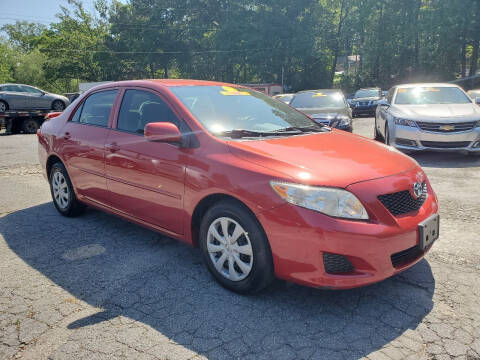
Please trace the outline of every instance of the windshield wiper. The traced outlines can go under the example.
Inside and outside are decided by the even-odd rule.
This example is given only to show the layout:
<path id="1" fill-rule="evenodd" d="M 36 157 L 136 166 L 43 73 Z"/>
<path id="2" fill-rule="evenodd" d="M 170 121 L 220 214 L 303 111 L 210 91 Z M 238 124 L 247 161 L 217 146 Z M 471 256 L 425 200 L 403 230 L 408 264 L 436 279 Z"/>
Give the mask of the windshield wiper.
<path id="1" fill-rule="evenodd" d="M 280 133 L 293 133 L 298 132 L 296 133 L 313 132 L 322 132 L 326 131 L 327 126 L 319 124 L 318 126 L 298 127 L 293 127 L 295 126 L 279 129 L 273 132 Z"/>
<path id="2" fill-rule="evenodd" d="M 241 129 L 231 129 L 233 130 L 224 131 L 218 134 L 222 136 L 227 136 L 233 138 L 254 137 L 258 137 L 269 136 L 272 134 L 270 133 L 253 131 L 249 130 Z"/>

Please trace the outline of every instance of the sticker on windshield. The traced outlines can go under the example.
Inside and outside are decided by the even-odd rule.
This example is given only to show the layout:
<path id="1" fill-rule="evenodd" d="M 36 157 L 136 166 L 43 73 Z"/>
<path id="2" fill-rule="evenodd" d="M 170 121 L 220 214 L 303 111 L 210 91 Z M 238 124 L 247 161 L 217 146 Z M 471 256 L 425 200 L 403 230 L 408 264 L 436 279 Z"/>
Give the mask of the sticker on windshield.
<path id="1" fill-rule="evenodd" d="M 219 93 L 225 96 L 250 96 L 250 93 L 249 93 L 245 91 L 241 91 L 235 88 L 227 86 L 222 86 L 223 91 L 222 91 Z"/>
<path id="2" fill-rule="evenodd" d="M 440 92 L 440 89 L 438 88 L 428 87 L 430 88 L 426 88 L 422 89 L 425 91 L 434 92 Z"/>
<path id="3" fill-rule="evenodd" d="M 398 93 L 403 93 L 407 92 L 407 89 L 403 88 L 399 89 L 398 88 Z"/>
<path id="4" fill-rule="evenodd" d="M 323 93 L 319 92 L 314 94 L 313 93 L 312 98 L 319 97 L 327 97 L 327 95 Z"/>

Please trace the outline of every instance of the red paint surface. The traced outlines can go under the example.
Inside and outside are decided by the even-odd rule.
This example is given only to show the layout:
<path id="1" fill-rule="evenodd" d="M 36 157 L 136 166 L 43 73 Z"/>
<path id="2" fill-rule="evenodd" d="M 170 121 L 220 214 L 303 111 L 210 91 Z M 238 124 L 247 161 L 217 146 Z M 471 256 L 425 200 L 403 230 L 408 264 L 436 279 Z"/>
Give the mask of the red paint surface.
<path id="1" fill-rule="evenodd" d="M 110 117 L 109 128 L 104 128 L 69 122 L 75 107 L 67 108 L 64 113 L 44 123 L 39 134 L 39 159 L 45 169 L 49 156 L 58 156 L 67 168 L 79 200 L 196 246 L 196 230 L 192 228 L 192 216 L 199 203 L 208 196 L 218 194 L 228 195 L 242 202 L 255 214 L 266 233 L 273 253 L 275 272 L 278 277 L 311 286 L 324 286 L 338 288 L 356 287 L 379 281 L 409 267 L 420 259 L 401 269 L 394 269 L 390 260 L 391 254 L 411 247 L 419 243 L 417 227 L 420 222 L 438 211 L 436 197 L 430 185 L 428 199 L 419 211 L 398 217 L 391 215 L 377 199 L 378 195 L 411 189 L 418 176 L 427 178 L 416 162 L 407 156 L 368 139 L 341 131 L 255 141 L 229 141 L 210 135 L 169 90 L 169 86 L 218 85 L 223 83 L 181 80 L 145 80 L 113 83 L 100 86 L 82 95 L 76 106 L 91 93 L 103 89 L 116 88 L 120 90 Z M 195 135 L 199 146 L 189 148 L 167 143 L 147 141 L 143 136 L 116 130 L 118 112 L 125 88 L 145 88 L 155 92 L 167 102 L 179 119 L 183 119 Z M 286 203 L 275 194 L 269 185 L 271 180 L 344 188 L 355 194 L 362 202 L 370 216 L 370 221 L 356 221 L 337 219 Z M 355 273 L 347 275 L 330 275 L 325 273 L 322 258 L 323 251 L 347 255 L 356 268 Z"/>

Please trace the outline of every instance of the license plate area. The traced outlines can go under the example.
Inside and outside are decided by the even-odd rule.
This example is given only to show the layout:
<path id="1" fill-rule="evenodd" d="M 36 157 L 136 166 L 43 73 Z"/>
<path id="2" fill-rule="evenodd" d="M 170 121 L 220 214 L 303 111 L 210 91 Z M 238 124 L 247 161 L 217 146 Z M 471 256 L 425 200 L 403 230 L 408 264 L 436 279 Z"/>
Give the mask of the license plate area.
<path id="1" fill-rule="evenodd" d="M 438 214 L 437 214 L 430 217 L 419 224 L 419 231 L 420 241 L 419 246 L 422 251 L 425 251 L 433 242 L 437 240 L 439 236 L 439 232 L 440 218 Z"/>

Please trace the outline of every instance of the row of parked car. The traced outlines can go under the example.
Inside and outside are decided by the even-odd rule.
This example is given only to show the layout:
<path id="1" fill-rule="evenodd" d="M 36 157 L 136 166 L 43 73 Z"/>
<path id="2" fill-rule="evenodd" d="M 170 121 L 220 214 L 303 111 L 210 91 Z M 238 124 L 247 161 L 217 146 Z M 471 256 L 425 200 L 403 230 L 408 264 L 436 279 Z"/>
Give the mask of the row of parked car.
<path id="1" fill-rule="evenodd" d="M 460 150 L 475 154 L 480 154 L 480 106 L 480 90 L 472 90 L 467 93 L 457 85 L 436 83 L 396 85 L 387 92 L 383 92 L 380 88 L 369 88 L 361 89 L 351 96 L 346 98 L 340 90 L 329 89 L 325 90 L 302 91 L 294 94 L 281 94 L 276 97 L 310 116 L 314 120 L 319 123 L 344 130 L 352 131 L 352 118 L 363 115 L 375 117 L 374 134 L 375 139 L 405 151 L 432 150 Z"/>

